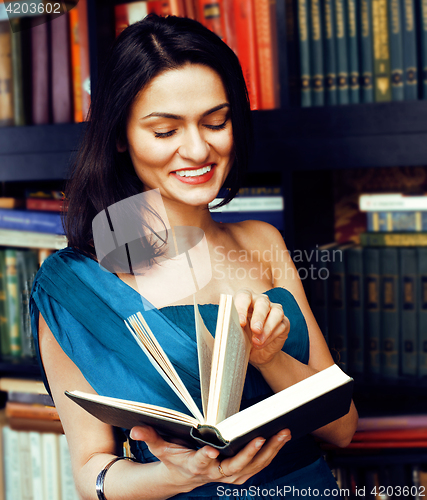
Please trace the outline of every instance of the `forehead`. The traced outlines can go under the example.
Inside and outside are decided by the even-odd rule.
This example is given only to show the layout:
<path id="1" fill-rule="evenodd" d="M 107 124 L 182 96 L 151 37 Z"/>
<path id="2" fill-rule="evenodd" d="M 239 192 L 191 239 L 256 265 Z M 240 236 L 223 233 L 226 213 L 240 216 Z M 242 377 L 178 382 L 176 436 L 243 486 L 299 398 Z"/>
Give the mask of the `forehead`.
<path id="1" fill-rule="evenodd" d="M 228 102 L 228 98 L 221 78 L 218 73 L 209 67 L 197 64 L 188 64 L 180 68 L 165 71 L 153 79 L 140 93 L 135 100 L 132 111 L 140 113 L 159 111 L 180 114 L 198 111 L 202 112 L 222 103 Z"/>

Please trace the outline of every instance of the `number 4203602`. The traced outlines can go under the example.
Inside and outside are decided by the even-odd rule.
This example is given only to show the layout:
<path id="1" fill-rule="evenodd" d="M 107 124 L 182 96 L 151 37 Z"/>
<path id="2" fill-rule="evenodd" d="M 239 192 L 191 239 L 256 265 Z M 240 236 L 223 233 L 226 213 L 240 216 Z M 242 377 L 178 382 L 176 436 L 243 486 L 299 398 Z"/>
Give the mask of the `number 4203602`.
<path id="1" fill-rule="evenodd" d="M 41 2 L 21 1 L 19 2 L 14 2 L 6 3 L 6 10 L 9 15 L 16 16 L 24 15 L 31 14 L 29 15 L 46 14 L 58 14 L 63 13 L 62 2 Z"/>

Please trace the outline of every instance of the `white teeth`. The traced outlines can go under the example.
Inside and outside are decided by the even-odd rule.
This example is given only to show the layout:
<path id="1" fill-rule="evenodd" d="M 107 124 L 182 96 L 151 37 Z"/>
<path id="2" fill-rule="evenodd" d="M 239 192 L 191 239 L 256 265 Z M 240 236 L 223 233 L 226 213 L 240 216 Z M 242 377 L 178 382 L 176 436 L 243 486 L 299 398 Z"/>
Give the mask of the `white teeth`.
<path id="1" fill-rule="evenodd" d="M 175 173 L 180 176 L 183 177 L 192 177 L 199 176 L 203 175 L 211 170 L 212 166 L 211 165 L 195 170 L 184 170 L 176 171 Z"/>

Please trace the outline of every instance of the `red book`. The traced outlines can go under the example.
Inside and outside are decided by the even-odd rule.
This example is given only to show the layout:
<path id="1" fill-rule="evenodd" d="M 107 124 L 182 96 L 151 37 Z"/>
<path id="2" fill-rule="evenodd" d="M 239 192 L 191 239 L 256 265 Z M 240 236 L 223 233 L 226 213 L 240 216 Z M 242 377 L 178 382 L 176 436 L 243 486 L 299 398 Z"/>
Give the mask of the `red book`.
<path id="1" fill-rule="evenodd" d="M 88 23 L 87 0 L 79 0 L 78 5 L 72 10 L 77 9 L 78 13 L 78 36 L 80 48 L 81 81 L 82 87 L 82 119 L 86 120 L 89 110 L 91 101 L 90 90 L 90 63 L 89 40 Z"/>
<path id="2" fill-rule="evenodd" d="M 25 203 L 27 210 L 46 211 L 54 211 L 58 212 L 62 211 L 63 206 L 64 202 L 63 200 L 49 199 L 31 198 L 27 198 Z"/>
<path id="3" fill-rule="evenodd" d="M 54 19 L 50 22 L 51 28 L 51 35 L 50 42 L 52 66 L 51 75 L 52 101 L 52 113 L 53 123 L 68 123 L 73 121 L 72 116 L 72 87 L 71 66 L 69 28 L 69 14 L 67 13 Z"/>
<path id="4" fill-rule="evenodd" d="M 237 55 L 237 41 L 235 21 L 234 4 L 234 0 L 222 0 L 222 13 L 224 21 L 224 41 Z"/>
<path id="5" fill-rule="evenodd" d="M 49 23 L 46 22 L 41 24 L 32 26 L 31 31 L 32 83 L 32 123 L 37 125 L 42 124 L 46 124 L 50 122 L 50 88 L 49 69 L 50 65 L 49 58 Z"/>
<path id="6" fill-rule="evenodd" d="M 194 0 L 184 0 L 185 8 L 185 16 L 194 20 L 197 20 L 197 13 L 195 3 L 192 1 Z"/>
<path id="7" fill-rule="evenodd" d="M 13 89 L 12 72 L 11 39 L 10 25 L 8 21 L 1 21 L 0 24 L 0 126 L 6 126 L 14 124 Z"/>
<path id="8" fill-rule="evenodd" d="M 56 407 L 38 405 L 28 404 L 16 402 L 9 402 L 9 400 L 6 404 L 6 408 L 5 412 L 8 419 L 15 418 L 24 418 L 41 420 L 56 421 L 60 420 Z"/>
<path id="9" fill-rule="evenodd" d="M 165 16 L 170 15 L 172 14 L 171 3 L 167 0 L 150 0 L 147 5 L 148 13 L 154 13 L 160 16 Z"/>
<path id="10" fill-rule="evenodd" d="M 81 65 L 79 31 L 79 15 L 77 7 L 75 7 L 69 11 L 70 29 L 71 62 L 73 100 L 74 121 L 78 123 L 83 121 L 82 102 L 82 88 Z"/>
<path id="11" fill-rule="evenodd" d="M 234 12 L 237 41 L 237 52 L 242 68 L 248 91 L 252 110 L 260 109 L 260 88 L 258 64 L 258 53 L 256 41 L 255 14 L 254 4 L 255 0 L 234 0 Z"/>
<path id="12" fill-rule="evenodd" d="M 222 14 L 223 10 L 223 0 L 198 0 L 199 14 L 199 22 L 209 29 L 215 33 L 222 39 L 224 39 L 225 31 L 224 18 Z"/>
<path id="13" fill-rule="evenodd" d="M 256 31 L 256 39 L 258 55 L 258 60 L 260 80 L 260 109 L 274 109 L 279 107 L 279 89 L 278 66 L 277 36 L 276 19 L 276 4 L 275 0 L 254 0 Z"/>

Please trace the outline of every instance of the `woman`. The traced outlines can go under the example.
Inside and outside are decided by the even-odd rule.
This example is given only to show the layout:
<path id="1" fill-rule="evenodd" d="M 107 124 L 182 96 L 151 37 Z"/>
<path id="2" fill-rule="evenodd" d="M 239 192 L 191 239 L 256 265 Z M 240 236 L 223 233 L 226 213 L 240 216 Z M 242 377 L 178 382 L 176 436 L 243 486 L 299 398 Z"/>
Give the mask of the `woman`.
<path id="1" fill-rule="evenodd" d="M 76 389 L 182 409 L 158 379 L 149 364 L 130 339 L 122 320 L 141 309 L 140 295 L 150 296 L 152 272 L 161 268 L 173 245 L 170 231 L 158 232 L 159 216 L 164 228 L 183 226 L 203 229 L 213 270 L 209 284 L 198 291 L 197 301 L 208 328 L 213 332 L 219 293 L 233 293 L 241 324 L 251 334 L 252 347 L 242 406 L 271 395 L 333 364 L 329 351 L 308 305 L 303 288 L 279 232 L 267 224 L 251 220 L 240 224 L 216 224 L 206 208 L 224 184 L 229 187 L 226 203 L 236 194 L 241 174 L 247 164 L 250 144 L 250 112 L 241 69 L 233 52 L 213 34 L 194 21 L 171 17 L 164 19 L 153 16 L 126 29 L 118 38 L 94 96 L 88 129 L 68 191 L 67 231 L 70 247 L 46 260 L 37 277 L 31 303 L 34 329 L 48 383 L 63 424 L 70 447 L 77 489 L 83 499 L 146 499 L 254 496 L 254 488 L 316 488 L 318 497 L 337 486 L 311 436 L 293 441 L 287 428 L 265 442 L 261 437 L 253 440 L 236 456 L 220 460 L 216 449 L 206 446 L 196 451 L 164 441 L 152 428 L 140 427 L 131 430 L 131 447 L 137 462 L 115 460 L 121 444 L 113 429 L 88 414 L 64 396 L 64 391 Z M 148 232 L 137 267 L 143 267 L 142 277 L 114 259 L 108 274 L 97 263 L 91 221 L 123 200 L 158 188 L 167 215 L 162 217 L 160 207 L 145 207 L 141 236 Z M 194 335 L 192 297 L 184 296 L 174 300 L 151 314 L 166 327 L 174 326 L 177 335 L 159 340 L 196 400 L 200 401 Z M 353 405 L 347 415 L 312 434 L 340 446 L 347 446 L 354 432 L 358 416 Z M 273 246 L 280 260 L 262 258 Z M 160 328 L 153 333 L 161 337 L 164 329 Z M 107 216 L 110 229 L 117 229 Z"/>

